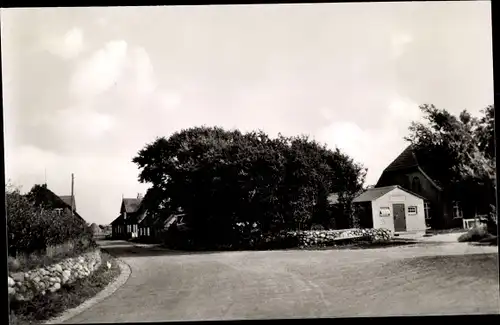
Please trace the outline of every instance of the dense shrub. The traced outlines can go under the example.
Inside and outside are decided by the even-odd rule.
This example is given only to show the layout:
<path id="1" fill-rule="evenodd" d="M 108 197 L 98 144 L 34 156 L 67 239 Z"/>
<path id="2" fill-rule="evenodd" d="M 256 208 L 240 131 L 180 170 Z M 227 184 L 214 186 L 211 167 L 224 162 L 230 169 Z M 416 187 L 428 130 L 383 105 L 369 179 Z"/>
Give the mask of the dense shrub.
<path id="1" fill-rule="evenodd" d="M 492 205 L 490 205 L 490 211 L 487 217 L 487 224 L 486 222 L 487 227 L 487 231 L 491 234 L 495 236 L 499 235 L 498 234 L 498 222 L 496 210 L 496 206 Z"/>
<path id="2" fill-rule="evenodd" d="M 485 239 L 489 238 L 494 237 L 493 235 L 488 232 L 488 227 L 485 225 L 480 225 L 472 228 L 465 233 L 458 237 L 458 241 L 461 242 L 478 242 Z"/>
<path id="3" fill-rule="evenodd" d="M 76 252 L 80 252 L 95 244 L 92 238 L 92 233 L 90 229 L 83 220 L 74 217 L 66 213 L 58 214 L 54 211 L 41 207 L 37 207 L 25 196 L 21 194 L 19 190 L 6 187 L 6 198 L 8 241 L 8 250 L 10 256 L 45 253 L 48 248 L 56 248 L 70 245 L 71 249 Z"/>
<path id="4" fill-rule="evenodd" d="M 296 248 L 300 247 L 301 242 L 299 237 L 291 233 L 285 231 L 275 234 L 268 234 L 262 237 L 262 238 L 255 246 L 256 249 L 268 250 L 285 249 Z"/>

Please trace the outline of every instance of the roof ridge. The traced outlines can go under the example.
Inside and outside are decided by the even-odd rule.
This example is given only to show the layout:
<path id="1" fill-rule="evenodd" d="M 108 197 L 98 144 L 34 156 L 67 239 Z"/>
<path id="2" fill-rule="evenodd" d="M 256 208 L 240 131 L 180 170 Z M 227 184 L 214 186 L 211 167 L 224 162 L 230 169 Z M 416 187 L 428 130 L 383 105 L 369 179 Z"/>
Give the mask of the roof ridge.
<path id="1" fill-rule="evenodd" d="M 391 188 L 399 187 L 399 185 L 388 185 L 386 186 L 376 187 L 365 189 L 368 190 L 373 190 Z"/>

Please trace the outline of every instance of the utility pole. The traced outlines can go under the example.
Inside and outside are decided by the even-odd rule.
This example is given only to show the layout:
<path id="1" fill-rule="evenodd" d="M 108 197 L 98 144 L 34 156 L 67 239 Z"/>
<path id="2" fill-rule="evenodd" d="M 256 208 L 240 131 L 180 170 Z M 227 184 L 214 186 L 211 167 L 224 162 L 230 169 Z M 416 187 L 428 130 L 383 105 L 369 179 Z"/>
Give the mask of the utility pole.
<path id="1" fill-rule="evenodd" d="M 71 177 L 71 212 L 72 218 L 74 215 L 74 175 L 72 172 Z"/>

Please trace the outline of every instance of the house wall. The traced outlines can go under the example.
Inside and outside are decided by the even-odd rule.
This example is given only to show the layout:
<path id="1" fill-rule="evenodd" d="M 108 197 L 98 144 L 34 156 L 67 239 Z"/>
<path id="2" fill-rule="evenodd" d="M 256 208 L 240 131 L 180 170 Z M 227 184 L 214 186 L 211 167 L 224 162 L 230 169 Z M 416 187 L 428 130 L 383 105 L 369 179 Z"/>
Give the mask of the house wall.
<path id="1" fill-rule="evenodd" d="M 451 209 L 451 202 L 449 202 L 443 192 L 438 190 L 419 170 L 413 172 L 405 174 L 411 184 L 414 177 L 418 177 L 419 178 L 422 189 L 420 192 L 416 192 L 411 186 L 407 189 L 421 195 L 427 199 L 430 204 L 432 220 L 431 221 L 431 226 L 434 228 L 445 228 L 451 226 L 451 221 L 453 217 Z"/>
<path id="2" fill-rule="evenodd" d="M 399 171 L 394 171 L 384 174 L 377 185 L 378 187 L 385 186 L 398 185 L 408 190 L 425 197 L 429 201 L 431 218 L 430 223 L 431 227 L 439 229 L 454 227 L 452 209 L 452 205 L 446 197 L 443 192 L 438 190 L 417 168 L 413 168 Z M 412 182 L 414 177 L 419 177 L 421 188 L 420 192 L 412 188 Z"/>
<path id="3" fill-rule="evenodd" d="M 127 235 L 125 231 L 125 226 L 122 224 L 116 224 L 112 225 L 112 236 L 113 238 L 118 239 L 126 238 Z"/>
<path id="4" fill-rule="evenodd" d="M 374 228 L 383 228 L 388 229 L 394 232 L 394 217 L 392 204 L 405 204 L 406 227 L 406 231 L 426 231 L 424 205 L 424 201 L 420 198 L 400 189 L 396 188 L 377 199 L 372 201 L 373 223 Z M 390 214 L 389 216 L 380 216 L 379 212 L 383 206 L 389 208 Z M 417 206 L 417 215 L 408 215 L 408 206 Z"/>

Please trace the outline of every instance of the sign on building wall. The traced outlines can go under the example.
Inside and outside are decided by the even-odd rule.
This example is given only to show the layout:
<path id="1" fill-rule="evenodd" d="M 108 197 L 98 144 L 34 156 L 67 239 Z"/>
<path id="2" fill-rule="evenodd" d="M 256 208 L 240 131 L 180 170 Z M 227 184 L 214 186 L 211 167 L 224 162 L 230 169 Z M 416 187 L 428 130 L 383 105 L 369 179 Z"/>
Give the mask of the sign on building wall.
<path id="1" fill-rule="evenodd" d="M 379 211 L 379 216 L 382 217 L 390 217 L 391 213 L 390 208 L 388 207 L 381 207 Z"/>
<path id="2" fill-rule="evenodd" d="M 405 201 L 405 196 L 401 195 L 392 195 L 394 196 L 390 196 L 390 201 Z"/>

